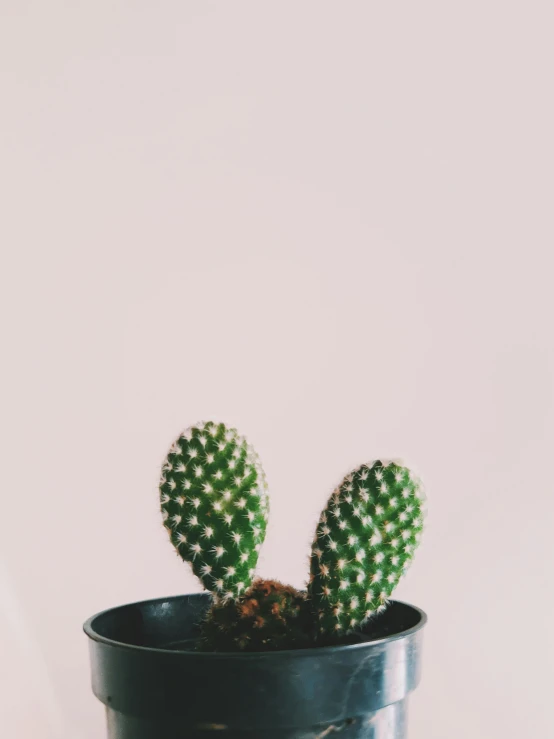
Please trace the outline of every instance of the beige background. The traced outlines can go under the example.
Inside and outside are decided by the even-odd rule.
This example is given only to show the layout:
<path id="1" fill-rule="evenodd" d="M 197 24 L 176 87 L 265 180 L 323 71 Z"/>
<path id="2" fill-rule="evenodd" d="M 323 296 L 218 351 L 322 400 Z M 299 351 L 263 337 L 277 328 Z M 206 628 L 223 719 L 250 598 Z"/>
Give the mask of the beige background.
<path id="1" fill-rule="evenodd" d="M 550 709 L 554 647 L 552 450 L 554 439 L 552 296 L 553 200 L 552 3 L 473 0 L 462 2 L 236 2 L 0 0 L 2 320 L 2 519 L 0 523 L 2 735 L 27 739 L 99 739 L 104 736 L 104 714 L 89 689 L 87 644 L 80 625 L 91 613 L 120 603 L 197 589 L 195 581 L 174 555 L 161 526 L 156 491 L 159 464 L 174 436 L 187 424 L 206 417 L 229 421 L 246 433 L 264 458 L 272 490 L 272 519 L 260 572 L 302 585 L 314 521 L 332 487 L 351 466 L 380 454 L 401 456 L 419 468 L 431 493 L 428 531 L 409 576 L 396 594 L 429 611 L 423 683 L 411 701 L 411 739 L 509 739 L 554 736 Z"/>

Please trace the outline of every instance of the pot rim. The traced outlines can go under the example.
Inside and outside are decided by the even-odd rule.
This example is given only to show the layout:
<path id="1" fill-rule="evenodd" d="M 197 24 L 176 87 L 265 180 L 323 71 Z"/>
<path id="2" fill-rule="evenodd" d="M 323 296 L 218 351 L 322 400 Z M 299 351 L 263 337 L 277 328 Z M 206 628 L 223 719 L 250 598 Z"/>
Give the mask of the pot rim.
<path id="1" fill-rule="evenodd" d="M 293 649 L 258 652 L 199 652 L 181 649 L 169 649 L 130 644 L 111 639 L 100 634 L 94 629 L 94 622 L 99 618 L 112 611 L 131 606 L 139 606 L 156 602 L 165 603 L 191 595 L 200 595 L 204 593 L 194 593 L 142 600 L 105 609 L 88 618 L 83 625 L 83 631 L 93 641 L 109 646 L 127 650 L 158 654 L 173 655 L 177 658 L 187 654 L 197 659 L 218 659 L 227 658 L 243 660 L 277 659 L 281 658 L 304 657 L 329 654 L 338 651 L 349 651 L 376 646 L 398 640 L 407 637 L 420 630 L 426 625 L 428 618 L 426 613 L 418 607 L 403 601 L 392 600 L 388 602 L 407 606 L 417 612 L 420 616 L 418 623 L 408 629 L 383 637 L 372 640 L 358 642 L 353 644 L 335 645 Z"/>

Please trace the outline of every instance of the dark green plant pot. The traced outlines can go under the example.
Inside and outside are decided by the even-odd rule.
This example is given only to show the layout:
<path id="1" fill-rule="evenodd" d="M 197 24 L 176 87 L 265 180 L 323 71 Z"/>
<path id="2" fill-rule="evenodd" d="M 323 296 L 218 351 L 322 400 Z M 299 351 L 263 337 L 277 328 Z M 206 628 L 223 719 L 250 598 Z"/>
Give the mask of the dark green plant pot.
<path id="1" fill-rule="evenodd" d="M 197 626 L 210 602 L 209 595 L 197 594 L 142 602 L 111 609 L 89 619 L 84 626 L 89 641 L 93 692 L 106 707 L 109 739 L 235 739 L 324 739 L 340 732 L 341 739 L 406 739 L 407 696 L 417 685 L 420 679 L 422 635 L 427 616 L 420 609 L 394 601 L 356 644 L 264 653 L 211 653 L 190 651 L 198 633 Z"/>

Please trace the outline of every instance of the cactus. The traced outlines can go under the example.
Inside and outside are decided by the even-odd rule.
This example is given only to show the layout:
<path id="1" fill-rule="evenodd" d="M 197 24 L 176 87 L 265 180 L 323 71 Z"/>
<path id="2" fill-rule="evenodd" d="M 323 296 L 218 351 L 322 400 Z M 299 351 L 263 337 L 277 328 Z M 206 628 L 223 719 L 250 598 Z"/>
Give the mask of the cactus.
<path id="1" fill-rule="evenodd" d="M 238 598 L 249 587 L 253 579 L 261 545 L 265 536 L 268 514 L 267 482 L 256 452 L 238 432 L 220 423 L 207 422 L 188 428 L 173 444 L 163 464 L 160 489 L 162 515 L 172 543 L 183 560 L 189 562 L 206 589 L 227 600 Z"/>
<path id="2" fill-rule="evenodd" d="M 383 611 L 395 586 L 409 565 L 419 542 L 422 529 L 424 492 L 418 476 L 399 463 L 381 460 L 363 465 L 349 474 L 332 494 L 320 519 L 312 548 L 310 581 L 307 594 L 273 580 L 254 580 L 255 569 L 266 530 L 269 509 L 266 478 L 256 452 L 238 432 L 221 423 L 207 422 L 189 428 L 174 442 L 164 462 L 160 484 L 161 508 L 165 525 L 175 549 L 213 595 L 213 603 L 201 626 L 201 637 L 198 648 L 203 651 L 264 651 L 312 646 L 317 631 L 319 643 L 340 641 L 363 626 L 375 614 Z"/>
<path id="3" fill-rule="evenodd" d="M 270 651 L 286 649 L 294 649 L 311 646 L 313 641 L 312 613 L 305 593 L 273 580 L 256 579 L 248 590 L 236 601 L 224 600 L 215 602 L 202 626 L 202 635 L 198 647 L 199 651 Z"/>
<path id="4" fill-rule="evenodd" d="M 309 592 L 319 624 L 320 639 L 337 639 L 358 629 L 374 614 L 383 611 L 393 590 L 410 563 L 420 539 L 423 516 L 422 506 L 424 494 L 421 482 L 410 470 L 398 463 L 383 460 L 360 466 L 345 478 L 331 496 L 318 524 L 312 550 Z"/>

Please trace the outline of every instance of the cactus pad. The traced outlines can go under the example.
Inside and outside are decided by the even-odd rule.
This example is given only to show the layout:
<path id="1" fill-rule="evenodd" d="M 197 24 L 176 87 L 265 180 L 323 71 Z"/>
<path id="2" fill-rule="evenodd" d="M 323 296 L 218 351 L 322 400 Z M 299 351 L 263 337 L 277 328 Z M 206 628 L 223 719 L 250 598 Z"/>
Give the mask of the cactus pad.
<path id="1" fill-rule="evenodd" d="M 318 524 L 311 557 L 311 577 L 309 592 L 319 625 L 319 631 L 323 638 L 340 637 L 356 630 L 374 614 L 383 610 L 390 595 L 410 563 L 419 541 L 422 529 L 424 493 L 421 482 L 408 468 L 394 462 L 378 461 L 360 467 L 347 476 L 331 496 Z"/>
<path id="2" fill-rule="evenodd" d="M 193 570 L 207 589 L 226 599 L 236 598 L 250 586 L 266 530 L 268 511 L 268 500 L 266 479 L 256 452 L 238 432 L 220 423 L 207 422 L 188 428 L 173 444 L 163 464 L 160 485 L 162 515 L 171 540 L 181 558 L 191 564 Z"/>

